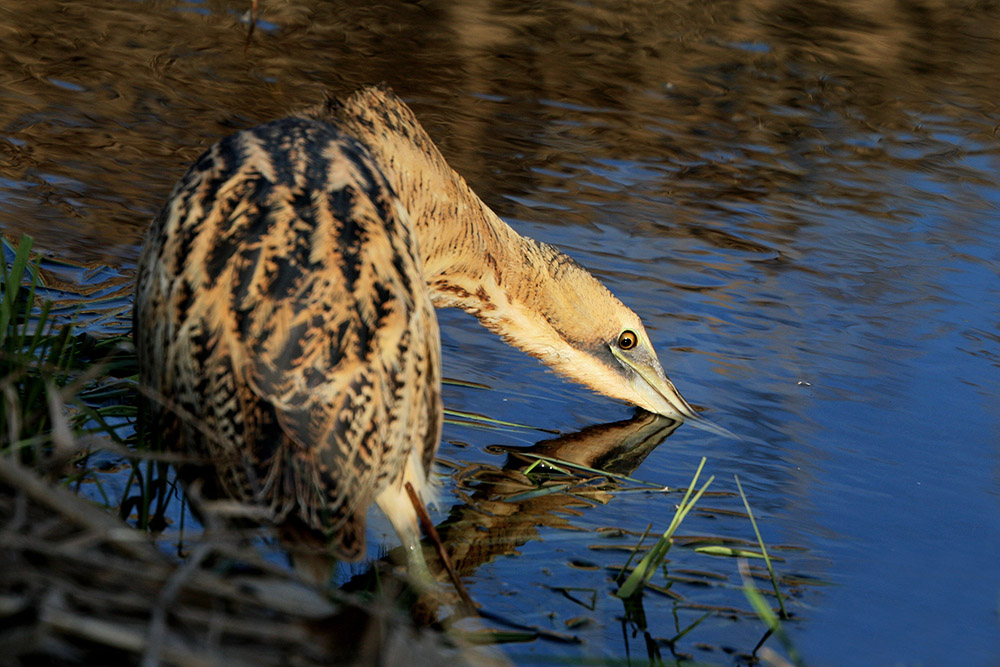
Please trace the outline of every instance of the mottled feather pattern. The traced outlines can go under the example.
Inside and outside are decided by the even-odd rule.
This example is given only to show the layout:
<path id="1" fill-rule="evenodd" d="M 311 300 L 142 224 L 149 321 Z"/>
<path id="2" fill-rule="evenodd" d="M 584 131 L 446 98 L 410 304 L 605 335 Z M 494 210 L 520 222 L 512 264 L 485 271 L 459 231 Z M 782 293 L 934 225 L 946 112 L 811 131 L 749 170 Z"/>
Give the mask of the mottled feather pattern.
<path id="1" fill-rule="evenodd" d="M 142 364 L 142 382 L 156 394 L 170 399 L 157 407 L 161 424 L 179 423 L 185 451 L 214 464 L 224 493 L 269 507 L 276 522 L 293 515 L 337 539 L 332 550 L 349 559 L 362 554 L 366 508 L 381 491 L 394 485 L 401 488 L 407 460 L 414 454 L 420 462 L 417 473 L 425 476 L 440 435 L 439 336 L 408 214 L 363 145 L 329 125 L 300 119 L 285 119 L 244 131 L 217 143 L 192 166 L 149 231 L 140 267 L 136 309 L 136 336 L 140 357 L 157 362 Z"/>

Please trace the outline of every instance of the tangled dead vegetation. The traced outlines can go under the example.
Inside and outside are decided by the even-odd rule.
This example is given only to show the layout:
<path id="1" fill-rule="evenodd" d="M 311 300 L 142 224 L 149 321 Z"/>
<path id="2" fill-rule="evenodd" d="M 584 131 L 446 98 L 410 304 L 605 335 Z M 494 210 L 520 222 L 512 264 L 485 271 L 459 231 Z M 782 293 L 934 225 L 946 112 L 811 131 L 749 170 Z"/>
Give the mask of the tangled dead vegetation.
<path id="1" fill-rule="evenodd" d="M 266 562 L 232 539 L 203 541 L 186 561 L 179 561 L 156 547 L 146 534 L 128 526 L 100 508 L 7 457 L 0 457 L 0 622 L 0 652 L 6 664 L 120 664 L 208 666 L 214 665 L 425 664 L 466 661 L 441 633 L 419 628 L 387 599 L 322 592 L 298 580 L 294 573 Z"/>

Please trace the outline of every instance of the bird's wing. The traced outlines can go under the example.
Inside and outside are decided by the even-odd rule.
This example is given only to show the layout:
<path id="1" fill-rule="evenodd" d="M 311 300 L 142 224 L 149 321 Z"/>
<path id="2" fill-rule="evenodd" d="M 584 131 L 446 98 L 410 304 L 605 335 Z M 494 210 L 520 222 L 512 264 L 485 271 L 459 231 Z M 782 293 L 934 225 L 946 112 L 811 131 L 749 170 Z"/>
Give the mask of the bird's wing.
<path id="1" fill-rule="evenodd" d="M 332 188 L 305 190 L 274 188 L 254 218 L 266 224 L 250 243 L 247 234 L 228 260 L 234 275 L 232 294 L 236 333 L 243 353 L 246 381 L 263 406 L 272 411 L 284 434 L 293 444 L 285 472 L 308 522 L 342 542 L 341 554 L 350 557 L 363 547 L 365 511 L 379 491 L 396 478 L 415 446 L 426 461 L 434 453 L 422 451 L 433 438 L 436 447 L 437 432 L 423 436 L 440 405 L 430 405 L 428 384 L 436 382 L 436 369 L 429 375 L 426 348 L 438 346 L 436 325 L 407 225 L 389 187 L 371 172 Z M 260 443 L 265 449 L 254 456 L 259 461 L 275 443 Z"/>
<path id="2" fill-rule="evenodd" d="M 283 119 L 242 132 L 213 145 L 185 175 L 153 228 L 144 263 L 157 269 L 144 271 L 138 304 L 147 319 L 166 323 L 140 336 L 147 358 L 165 355 L 156 385 L 212 432 L 201 453 L 220 461 L 219 476 L 233 495 L 267 505 L 279 520 L 294 509 L 309 525 L 341 540 L 340 556 L 356 556 L 363 546 L 365 511 L 378 491 L 398 478 L 412 451 L 429 463 L 440 433 L 439 370 L 437 329 L 408 215 L 365 147 L 329 125 L 300 119 Z M 160 312 L 151 312 L 149 305 L 163 302 Z"/>

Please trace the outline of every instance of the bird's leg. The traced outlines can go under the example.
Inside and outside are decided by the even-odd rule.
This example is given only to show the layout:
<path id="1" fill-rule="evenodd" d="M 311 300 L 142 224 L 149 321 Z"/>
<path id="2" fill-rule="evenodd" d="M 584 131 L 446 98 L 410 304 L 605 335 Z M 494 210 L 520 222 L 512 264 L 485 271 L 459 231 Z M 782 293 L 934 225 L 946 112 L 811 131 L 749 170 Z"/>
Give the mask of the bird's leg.
<path id="1" fill-rule="evenodd" d="M 438 582 L 431 572 L 425 559 L 419 533 L 415 532 L 411 540 L 404 540 L 403 547 L 406 554 L 408 579 L 421 593 L 436 592 Z"/>
<path id="2" fill-rule="evenodd" d="M 393 484 L 376 496 L 376 502 L 393 526 L 400 539 L 406 556 L 407 574 L 411 584 L 421 592 L 431 592 L 437 588 L 437 580 L 431 573 L 425 559 L 421 542 L 417 513 L 405 489 Z"/>

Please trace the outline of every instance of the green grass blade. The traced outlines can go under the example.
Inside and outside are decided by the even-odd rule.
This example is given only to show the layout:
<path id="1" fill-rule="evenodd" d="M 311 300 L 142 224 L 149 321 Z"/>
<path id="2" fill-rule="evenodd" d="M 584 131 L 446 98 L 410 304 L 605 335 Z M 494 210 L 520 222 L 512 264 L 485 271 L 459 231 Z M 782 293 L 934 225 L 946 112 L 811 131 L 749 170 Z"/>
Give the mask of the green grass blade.
<path id="1" fill-rule="evenodd" d="M 3 274 L 4 291 L 2 301 L 0 301 L 0 343 L 4 343 L 9 333 L 8 327 L 12 324 L 12 320 L 17 321 L 14 317 L 17 297 L 20 291 L 22 278 L 29 259 L 30 251 L 33 241 L 32 237 L 23 235 L 17 247 L 11 269 Z"/>
<path id="2" fill-rule="evenodd" d="M 40 264 L 40 259 L 33 265 L 29 263 L 27 269 L 30 275 L 30 280 L 27 284 L 28 293 L 26 298 L 20 301 L 23 312 L 13 314 L 22 324 L 13 331 L 16 336 L 15 349 L 20 351 L 24 349 L 29 330 L 29 323 L 34 305 L 36 289 L 40 278 L 39 268 Z M 37 319 L 34 338 L 39 334 L 37 333 L 44 330 L 45 319 L 52 302 L 44 301 L 43 306 L 44 315 Z"/>
<path id="3" fill-rule="evenodd" d="M 793 664 L 799 667 L 804 666 L 804 662 L 782 625 L 780 620 L 753 582 L 747 562 L 741 559 L 739 569 L 743 582 L 743 591 L 752 608 L 761 620 L 778 639 L 786 651 Z"/>
<path id="4" fill-rule="evenodd" d="M 469 381 L 452 378 L 442 378 L 442 384 L 447 385 L 459 386 L 469 388 L 488 390 L 492 390 L 491 386 L 480 383 Z"/>
<path id="5" fill-rule="evenodd" d="M 789 616 L 786 610 L 771 560 L 768 555 L 766 547 L 759 530 L 753 514 L 740 482 L 738 476 L 734 475 L 738 490 L 756 535 L 764 559 L 767 567 L 773 588 L 779 603 L 782 618 L 787 619 Z"/>
<path id="6" fill-rule="evenodd" d="M 697 547 L 693 550 L 696 552 L 714 556 L 731 557 L 756 558 L 764 558 L 764 554 L 743 549 L 721 546 L 707 546 Z"/>
<path id="7" fill-rule="evenodd" d="M 713 611 L 708 611 L 690 624 L 667 642 L 671 645 L 673 645 L 678 642 L 714 613 Z"/>
<path id="8" fill-rule="evenodd" d="M 649 523 L 644 531 L 635 547 L 631 552 L 628 559 L 615 578 L 616 583 L 620 584 L 628 567 L 639 551 L 641 547 L 652 528 L 652 523 Z"/>
<path id="9" fill-rule="evenodd" d="M 647 553 L 615 594 L 619 598 L 628 598 L 640 592 L 664 560 L 672 543 L 672 537 L 684 519 L 714 480 L 714 476 L 710 477 L 702 487 L 692 498 L 692 493 L 697 486 L 698 480 L 707 459 L 703 457 L 681 502 L 678 506 L 671 522 L 667 529 L 659 539 Z"/>
<path id="10" fill-rule="evenodd" d="M 34 359 L 39 349 L 38 347 L 48 340 L 44 335 L 50 312 L 51 302 L 45 300 L 41 305 L 41 309 L 36 320 L 37 324 L 34 330 L 32 338 L 25 351 L 25 357 Z M 23 348 L 23 342 L 21 346 Z"/>

